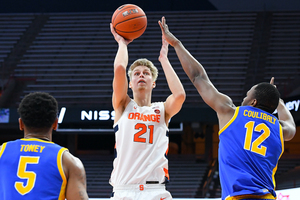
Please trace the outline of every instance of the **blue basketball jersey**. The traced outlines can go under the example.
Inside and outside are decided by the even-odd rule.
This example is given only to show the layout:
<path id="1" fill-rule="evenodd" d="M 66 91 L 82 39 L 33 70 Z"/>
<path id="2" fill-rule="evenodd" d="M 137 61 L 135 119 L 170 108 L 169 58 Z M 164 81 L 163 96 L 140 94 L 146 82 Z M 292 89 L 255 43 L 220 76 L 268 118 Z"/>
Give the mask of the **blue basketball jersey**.
<path id="1" fill-rule="evenodd" d="M 250 106 L 240 106 L 242 107 L 237 107 L 234 115 L 230 121 L 219 131 L 219 163 L 220 179 L 222 190 L 222 199 L 239 195 L 264 195 L 269 193 L 276 197 L 274 176 L 277 169 L 278 161 L 284 150 L 284 146 L 282 129 L 277 118 L 271 114 L 257 108 Z"/>
<path id="2" fill-rule="evenodd" d="M 32 138 L 30 139 L 21 139 L 8 142 L 3 144 L 0 153 L 0 199 L 3 200 L 55 200 L 65 200 L 66 178 L 62 166 L 62 154 L 66 149 L 52 142 Z"/>

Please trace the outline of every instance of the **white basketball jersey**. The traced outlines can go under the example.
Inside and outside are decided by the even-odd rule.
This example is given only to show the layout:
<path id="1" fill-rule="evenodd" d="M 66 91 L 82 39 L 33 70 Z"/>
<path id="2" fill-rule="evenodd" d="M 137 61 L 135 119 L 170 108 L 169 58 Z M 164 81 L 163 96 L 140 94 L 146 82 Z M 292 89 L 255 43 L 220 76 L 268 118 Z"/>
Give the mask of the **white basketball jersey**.
<path id="1" fill-rule="evenodd" d="M 168 161 L 166 157 L 168 149 L 169 140 L 168 135 L 168 128 L 165 122 L 165 111 L 163 102 L 152 103 L 150 107 L 146 106 L 140 107 L 132 99 L 124 111 L 121 117 L 115 125 L 114 123 L 115 137 L 115 158 L 113 164 L 113 169 L 110 180 L 111 186 L 134 184 L 146 184 L 146 181 L 155 181 L 162 183 L 166 181 L 165 177 L 169 178 L 168 171 Z"/>

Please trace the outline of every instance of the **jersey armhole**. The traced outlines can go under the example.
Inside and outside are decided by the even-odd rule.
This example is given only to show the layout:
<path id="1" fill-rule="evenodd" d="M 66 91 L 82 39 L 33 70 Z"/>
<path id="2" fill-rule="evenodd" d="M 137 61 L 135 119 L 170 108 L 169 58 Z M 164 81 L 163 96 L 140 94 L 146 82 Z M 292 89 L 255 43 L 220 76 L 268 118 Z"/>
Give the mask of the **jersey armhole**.
<path id="1" fill-rule="evenodd" d="M 62 160 L 63 153 L 69 149 L 65 148 L 61 148 L 58 153 L 57 158 L 57 163 L 58 169 L 62 179 L 62 183 L 60 192 L 59 196 L 59 200 L 64 199 L 65 199 L 65 193 L 67 182 L 67 180 L 63 169 Z"/>
<path id="2" fill-rule="evenodd" d="M 8 143 L 3 143 L 0 147 L 1 147 L 0 152 L 0 159 L 6 147 L 6 144 Z"/>
<path id="3" fill-rule="evenodd" d="M 226 129 L 236 118 L 239 112 L 240 107 L 237 107 L 233 116 L 227 124 L 220 130 L 218 134 L 220 135 L 225 129 L 226 131 Z"/>

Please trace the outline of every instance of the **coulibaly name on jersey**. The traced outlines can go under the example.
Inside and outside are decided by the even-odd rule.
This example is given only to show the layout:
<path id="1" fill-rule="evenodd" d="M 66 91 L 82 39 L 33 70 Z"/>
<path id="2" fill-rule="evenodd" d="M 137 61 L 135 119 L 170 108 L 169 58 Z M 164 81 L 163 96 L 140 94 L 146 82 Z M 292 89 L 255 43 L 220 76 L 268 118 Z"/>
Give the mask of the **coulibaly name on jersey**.
<path id="1" fill-rule="evenodd" d="M 276 118 L 273 117 L 265 113 L 261 112 L 257 112 L 246 110 L 245 109 L 243 115 L 246 116 L 253 118 L 256 118 L 265 120 L 273 124 L 275 124 Z"/>

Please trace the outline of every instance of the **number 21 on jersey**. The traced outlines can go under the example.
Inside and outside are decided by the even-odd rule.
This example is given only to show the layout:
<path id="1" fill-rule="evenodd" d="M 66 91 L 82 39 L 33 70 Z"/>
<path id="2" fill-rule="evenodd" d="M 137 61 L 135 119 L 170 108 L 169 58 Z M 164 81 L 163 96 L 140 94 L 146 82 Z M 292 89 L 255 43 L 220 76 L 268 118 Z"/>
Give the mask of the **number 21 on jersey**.
<path id="1" fill-rule="evenodd" d="M 266 155 L 267 147 L 263 146 L 262 144 L 270 135 L 270 129 L 263 123 L 261 123 L 255 126 L 254 127 L 255 123 L 254 121 L 250 121 L 245 124 L 246 132 L 246 134 L 244 144 L 244 149 L 245 149 L 250 151 L 261 155 L 264 156 Z M 261 132 L 261 134 L 257 139 L 252 142 L 252 138 L 253 134 L 254 131 L 259 132 Z"/>
<path id="2" fill-rule="evenodd" d="M 153 139 L 154 125 L 149 125 L 148 128 L 145 124 L 141 123 L 137 123 L 135 126 L 135 129 L 140 131 L 138 131 L 138 132 L 134 134 L 134 142 L 137 142 L 146 143 L 146 138 L 142 137 L 140 137 L 149 131 L 149 143 L 152 144 L 153 144 Z"/>

